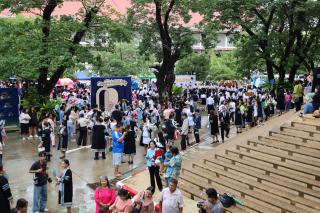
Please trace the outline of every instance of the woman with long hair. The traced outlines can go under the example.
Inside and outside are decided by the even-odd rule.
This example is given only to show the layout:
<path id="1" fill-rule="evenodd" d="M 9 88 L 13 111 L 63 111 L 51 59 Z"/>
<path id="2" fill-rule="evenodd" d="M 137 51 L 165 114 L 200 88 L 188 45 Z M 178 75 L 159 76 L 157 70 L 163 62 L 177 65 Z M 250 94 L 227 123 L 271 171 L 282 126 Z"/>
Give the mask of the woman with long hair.
<path id="1" fill-rule="evenodd" d="M 67 209 L 67 213 L 71 213 L 71 209 L 73 197 L 73 189 L 72 172 L 70 168 L 70 165 L 69 160 L 65 159 L 63 159 L 61 163 L 62 171 L 60 176 L 58 177 L 56 177 L 56 179 L 59 185 L 59 204 Z"/>
<path id="2" fill-rule="evenodd" d="M 109 209 L 112 204 L 114 203 L 115 199 L 115 191 L 111 186 L 107 176 L 101 176 L 100 179 L 100 186 L 96 188 L 94 195 L 94 199 L 96 204 L 96 213 L 102 213 L 111 212 Z"/>
<path id="3" fill-rule="evenodd" d="M 213 137 L 213 142 L 211 143 L 217 143 L 219 142 L 218 138 L 219 132 L 219 119 L 217 113 L 216 114 L 215 110 L 211 110 L 209 114 L 209 118 L 210 132 Z"/>
<path id="4" fill-rule="evenodd" d="M 124 189 L 120 189 L 118 192 L 118 195 L 114 203 L 110 208 L 111 209 L 113 213 L 131 213 L 133 208 L 131 199 L 130 199 L 131 197 L 128 191 Z"/>
<path id="5" fill-rule="evenodd" d="M 162 157 L 163 151 L 156 148 L 156 145 L 154 141 L 151 141 L 149 144 L 149 148 L 148 148 L 146 156 L 148 169 L 149 170 L 151 186 L 155 188 L 155 178 L 160 192 L 161 190 L 162 192 L 163 185 L 162 187 L 162 183 L 159 172 L 160 166 L 160 160 L 159 162 L 158 158 Z M 161 154 L 157 151 L 162 151 Z M 158 161 L 159 163 L 159 164 L 157 163 Z"/>
<path id="6" fill-rule="evenodd" d="M 145 190 L 139 193 L 133 198 L 134 206 L 134 212 L 145 213 L 153 213 L 154 211 L 154 202 L 153 200 L 154 188 L 151 186 Z"/>

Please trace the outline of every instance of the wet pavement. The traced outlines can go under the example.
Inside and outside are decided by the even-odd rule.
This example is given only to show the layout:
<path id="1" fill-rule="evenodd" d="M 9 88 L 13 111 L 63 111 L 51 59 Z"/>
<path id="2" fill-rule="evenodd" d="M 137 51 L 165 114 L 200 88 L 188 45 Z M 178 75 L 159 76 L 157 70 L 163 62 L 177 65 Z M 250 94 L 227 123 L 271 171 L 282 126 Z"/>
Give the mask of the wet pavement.
<path id="1" fill-rule="evenodd" d="M 78 148 L 75 142 L 70 144 L 66 157 L 70 162 L 73 175 L 74 198 L 73 201 L 74 205 L 73 212 L 80 212 L 87 213 L 95 211 L 95 204 L 93 200 L 93 190 L 88 187 L 87 184 L 98 182 L 100 176 L 105 175 L 113 179 L 112 153 L 107 153 L 105 161 L 101 159 L 97 161 L 93 160 L 93 153 L 89 147 L 84 147 Z M 21 140 L 17 132 L 8 134 L 9 139 L 4 149 L 4 167 L 9 176 L 9 181 L 13 196 L 15 201 L 20 198 L 24 198 L 28 200 L 30 206 L 32 206 L 33 188 L 33 175 L 28 172 L 33 162 L 37 160 L 37 147 L 39 143 L 38 139 L 23 141 Z M 52 213 L 64 212 L 65 210 L 58 205 L 58 187 L 53 183 L 48 185 L 48 207 Z M 122 164 L 120 168 L 124 173 L 130 174 L 130 171 L 145 165 L 142 147 L 137 146 L 137 154 L 134 160 L 134 164 L 130 166 L 126 163 Z M 56 150 L 53 146 L 51 152 L 53 156 L 51 160 L 48 164 L 49 170 L 55 168 L 59 175 L 60 167 L 60 152 Z"/>
<path id="2" fill-rule="evenodd" d="M 66 156 L 70 163 L 71 169 L 73 173 L 73 182 L 74 192 L 72 213 L 88 213 L 95 212 L 95 204 L 93 198 L 93 190 L 87 184 L 98 182 L 100 176 L 103 175 L 113 178 L 112 153 L 107 153 L 105 161 L 101 159 L 97 161 L 93 160 L 93 153 L 90 148 L 90 146 L 78 148 L 75 142 L 70 142 Z M 37 147 L 39 143 L 38 139 L 23 141 L 20 138 L 18 132 L 8 134 L 9 140 L 4 149 L 4 167 L 9 176 L 9 181 L 15 203 L 18 198 L 26 198 L 29 202 L 29 206 L 32 206 L 33 188 L 33 175 L 28 172 L 33 162 L 37 160 Z M 207 116 L 202 116 L 201 143 L 190 148 L 184 154 L 184 161 L 190 159 L 198 158 L 202 153 L 214 148 L 219 144 L 211 144 L 212 140 L 208 134 L 207 123 Z M 137 154 L 134 159 L 134 163 L 131 167 L 126 163 L 122 164 L 120 168 L 125 177 L 130 175 L 134 171 L 146 167 L 146 161 L 143 155 L 144 152 L 143 147 L 139 146 L 137 140 Z M 48 185 L 48 207 L 52 213 L 66 212 L 67 211 L 58 205 L 58 187 L 53 183 Z M 52 151 L 53 156 L 51 161 L 48 165 L 49 169 L 53 168 L 57 169 L 59 175 L 60 167 L 60 152 L 56 148 L 52 147 Z M 236 135 L 235 128 L 231 128 L 230 135 L 230 139 Z M 193 135 L 189 135 L 190 141 L 194 141 Z M 149 182 L 149 177 L 144 180 Z M 180 143 L 176 142 L 177 146 Z"/>

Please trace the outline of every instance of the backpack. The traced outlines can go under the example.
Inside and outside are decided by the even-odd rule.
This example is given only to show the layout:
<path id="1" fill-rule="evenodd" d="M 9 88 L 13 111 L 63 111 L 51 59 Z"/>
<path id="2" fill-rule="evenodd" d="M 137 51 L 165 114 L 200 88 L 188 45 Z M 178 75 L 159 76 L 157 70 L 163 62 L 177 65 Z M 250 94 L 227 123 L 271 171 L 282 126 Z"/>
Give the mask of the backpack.
<path id="1" fill-rule="evenodd" d="M 220 201 L 225 208 L 228 208 L 232 206 L 233 205 L 235 205 L 235 201 L 232 196 L 231 196 L 226 193 L 223 194 L 223 195 L 219 197 Z"/>

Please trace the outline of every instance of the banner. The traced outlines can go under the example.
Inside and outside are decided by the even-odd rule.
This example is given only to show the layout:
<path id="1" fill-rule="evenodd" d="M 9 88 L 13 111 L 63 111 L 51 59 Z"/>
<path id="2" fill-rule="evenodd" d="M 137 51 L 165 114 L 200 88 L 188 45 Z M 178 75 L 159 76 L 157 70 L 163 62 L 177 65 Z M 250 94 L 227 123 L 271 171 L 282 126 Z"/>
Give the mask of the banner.
<path id="1" fill-rule="evenodd" d="M 17 88 L 0 88 L 0 120 L 4 120 L 6 121 L 6 125 L 19 122 L 19 89 Z"/>
<path id="2" fill-rule="evenodd" d="M 175 83 L 177 86 L 188 87 L 190 86 L 193 87 L 196 85 L 196 76 L 194 75 L 176 75 L 175 82 Z"/>
<path id="3" fill-rule="evenodd" d="M 92 107 L 98 106 L 100 109 L 104 108 L 108 111 L 112 109 L 121 99 L 125 99 L 129 101 L 130 105 L 132 101 L 131 84 L 131 77 L 92 77 L 91 80 L 91 101 Z"/>

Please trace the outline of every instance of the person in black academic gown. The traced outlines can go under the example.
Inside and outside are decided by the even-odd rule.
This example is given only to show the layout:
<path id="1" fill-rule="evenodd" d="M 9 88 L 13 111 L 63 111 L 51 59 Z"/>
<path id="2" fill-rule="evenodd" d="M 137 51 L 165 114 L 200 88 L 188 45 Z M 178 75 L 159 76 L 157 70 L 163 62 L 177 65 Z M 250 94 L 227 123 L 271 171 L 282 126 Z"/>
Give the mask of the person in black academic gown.
<path id="1" fill-rule="evenodd" d="M 58 150 L 60 150 L 62 155 L 60 158 L 61 159 L 65 158 L 65 154 L 67 150 L 68 146 L 68 134 L 67 125 L 65 121 L 63 121 L 61 125 L 61 127 L 59 131 L 59 141 Z"/>
<path id="2" fill-rule="evenodd" d="M 61 165 L 63 170 L 62 171 L 59 177 L 56 177 L 56 179 L 59 185 L 59 198 L 58 203 L 62 205 L 60 206 L 67 208 L 67 213 L 71 213 L 71 209 L 73 197 L 73 189 L 72 172 L 70 168 L 69 169 L 70 165 L 69 160 L 65 159 L 63 159 Z"/>
<path id="3" fill-rule="evenodd" d="M 3 213 L 10 213 L 10 203 L 12 200 L 13 199 L 12 196 L 8 181 L 9 180 L 5 177 L 2 164 L 0 166 L 0 212 Z"/>
<path id="4" fill-rule="evenodd" d="M 107 133 L 107 130 L 104 124 L 103 123 L 103 119 L 98 117 L 97 122 L 93 127 L 92 132 L 92 144 L 91 148 L 95 153 L 94 161 L 99 159 L 99 152 L 103 153 L 102 154 L 102 159 L 106 159 L 105 151 L 106 147 L 106 139 L 105 137 Z"/>

